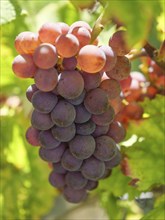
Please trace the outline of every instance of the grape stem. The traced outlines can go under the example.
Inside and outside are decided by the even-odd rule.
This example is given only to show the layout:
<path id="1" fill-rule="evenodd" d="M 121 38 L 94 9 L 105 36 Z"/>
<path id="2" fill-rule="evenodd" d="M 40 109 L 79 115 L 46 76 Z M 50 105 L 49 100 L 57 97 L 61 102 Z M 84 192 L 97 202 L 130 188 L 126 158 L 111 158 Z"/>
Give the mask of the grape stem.
<path id="1" fill-rule="evenodd" d="M 130 61 L 134 60 L 141 57 L 148 56 L 147 52 L 143 49 L 142 50 L 138 51 L 140 50 L 131 50 L 129 54 L 127 56 Z"/>
<path id="2" fill-rule="evenodd" d="M 163 58 L 159 56 L 159 50 L 158 50 L 150 44 L 147 42 L 146 43 L 144 46 L 144 48 L 149 57 L 156 62 L 157 65 L 163 69 L 165 68 L 165 60 L 163 60 Z"/>

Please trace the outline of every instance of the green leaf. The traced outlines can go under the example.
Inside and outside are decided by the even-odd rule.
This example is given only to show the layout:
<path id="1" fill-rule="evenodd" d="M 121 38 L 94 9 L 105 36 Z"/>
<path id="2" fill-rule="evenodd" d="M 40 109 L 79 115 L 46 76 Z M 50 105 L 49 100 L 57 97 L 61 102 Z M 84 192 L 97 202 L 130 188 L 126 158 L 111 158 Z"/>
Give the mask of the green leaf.
<path id="1" fill-rule="evenodd" d="M 1 9 L 0 24 L 4 24 L 10 22 L 15 19 L 16 19 L 16 16 L 19 15 L 20 15 L 21 11 L 20 7 L 17 5 L 16 1 L 6 0 L 4 1 L 2 1 L 1 4 Z"/>
<path id="2" fill-rule="evenodd" d="M 128 137 L 131 137 L 132 135 L 136 136 L 136 141 L 130 148 L 125 148 L 125 152 L 128 157 L 128 161 L 131 172 L 131 178 L 137 178 L 141 181 L 137 182 L 139 190 L 150 190 L 153 186 L 158 185 L 165 184 L 164 171 L 163 173 L 164 165 L 164 135 L 165 131 L 164 124 L 165 115 L 164 110 L 164 96 L 158 96 L 152 100 L 146 99 L 142 104 L 144 108 L 145 113 L 147 113 L 149 117 L 145 119 L 139 124 L 132 123 L 128 130 Z"/>

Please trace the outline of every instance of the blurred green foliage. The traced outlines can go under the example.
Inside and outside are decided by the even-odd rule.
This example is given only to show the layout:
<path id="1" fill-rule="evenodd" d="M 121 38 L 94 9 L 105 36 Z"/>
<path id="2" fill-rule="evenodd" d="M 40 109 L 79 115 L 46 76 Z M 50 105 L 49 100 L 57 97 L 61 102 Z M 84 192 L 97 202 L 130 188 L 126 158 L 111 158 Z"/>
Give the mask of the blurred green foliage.
<path id="1" fill-rule="evenodd" d="M 25 92 L 28 86 L 32 84 L 32 80 L 24 80 L 16 78 L 12 72 L 11 65 L 16 52 L 14 48 L 14 38 L 21 32 L 28 30 L 36 32 L 42 24 L 49 21 L 53 22 L 60 21 L 66 22 L 69 25 L 78 20 L 83 20 L 89 23 L 93 27 L 103 23 L 105 28 L 99 36 L 100 44 L 107 44 L 109 38 L 116 28 L 113 20 L 124 23 L 128 30 L 128 39 L 131 44 L 138 48 L 146 40 L 150 41 L 154 46 L 159 47 L 164 33 L 164 21 L 163 1 L 147 1 L 135 0 L 131 2 L 126 0 L 122 1 L 113 1 L 99 0 L 96 5 L 94 1 L 90 1 L 94 6 L 89 9 L 89 5 L 86 6 L 86 1 L 52 0 L 43 1 L 33 0 L 1 0 L 1 7 L 1 91 L 0 95 L 1 107 L 1 193 L 0 197 L 1 215 L 1 219 L 19 219 L 23 220 L 28 219 L 39 219 L 48 212 L 53 206 L 53 201 L 59 193 L 50 186 L 47 180 L 50 169 L 47 164 L 40 160 L 38 156 L 38 149 L 30 146 L 25 140 L 25 133 L 27 128 L 30 124 L 31 107 L 25 97 Z M 144 215 L 144 210 L 140 208 L 134 198 L 138 196 L 143 192 L 152 191 L 153 187 L 161 187 L 164 183 L 164 118 L 164 100 L 161 96 L 152 101 L 147 100 L 142 104 L 149 117 L 140 124 L 132 124 L 128 129 L 127 139 L 130 139 L 134 134 L 135 141 L 128 146 L 123 144 L 121 148 L 124 153 L 128 155 L 131 172 L 131 176 L 127 177 L 122 174 L 120 167 L 115 168 L 110 178 L 101 181 L 99 187 L 94 193 L 98 198 L 107 212 L 110 219 L 124 219 L 163 220 L 164 210 L 164 197 L 159 190 L 154 193 L 154 209 Z M 139 180 L 135 186 L 131 186 L 130 182 L 132 178 L 138 178 Z M 134 61 L 132 69 L 137 70 L 138 63 Z M 127 200 L 118 199 L 125 195 L 129 196 Z M 80 2 L 83 10 L 80 9 L 78 2 Z"/>

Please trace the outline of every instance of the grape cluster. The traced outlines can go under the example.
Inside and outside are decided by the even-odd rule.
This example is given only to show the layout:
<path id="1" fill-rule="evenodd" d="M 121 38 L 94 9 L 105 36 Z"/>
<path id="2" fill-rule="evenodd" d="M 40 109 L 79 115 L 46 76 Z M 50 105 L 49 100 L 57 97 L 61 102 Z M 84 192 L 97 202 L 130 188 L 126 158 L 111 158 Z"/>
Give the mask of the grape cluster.
<path id="1" fill-rule="evenodd" d="M 113 167 L 117 166 L 121 160 L 121 155 L 118 144 L 125 138 L 125 130 L 121 123 L 114 120 L 115 114 L 117 113 L 116 100 L 120 99 L 120 94 L 121 90 L 120 81 L 129 77 L 130 69 L 130 63 L 127 57 L 125 56 L 128 52 L 126 45 L 120 42 L 125 34 L 125 31 L 116 32 L 109 40 L 109 45 L 103 46 L 98 46 L 98 39 L 91 43 L 91 37 L 92 29 L 85 21 L 77 21 L 70 26 L 61 22 L 44 24 L 37 33 L 27 32 L 20 33 L 16 38 L 15 43 L 15 47 L 19 55 L 14 59 L 12 67 L 16 76 L 23 78 L 34 78 L 34 84 L 30 85 L 26 92 L 27 99 L 31 102 L 34 108 L 31 117 L 31 126 L 27 129 L 26 138 L 29 143 L 34 146 L 40 146 L 39 151 L 39 155 L 41 159 L 51 164 L 52 170 L 49 176 L 49 181 L 51 185 L 59 189 L 63 194 L 66 200 L 73 203 L 78 203 L 82 201 L 86 198 L 88 191 L 92 190 L 96 188 L 99 180 L 110 176 Z"/>

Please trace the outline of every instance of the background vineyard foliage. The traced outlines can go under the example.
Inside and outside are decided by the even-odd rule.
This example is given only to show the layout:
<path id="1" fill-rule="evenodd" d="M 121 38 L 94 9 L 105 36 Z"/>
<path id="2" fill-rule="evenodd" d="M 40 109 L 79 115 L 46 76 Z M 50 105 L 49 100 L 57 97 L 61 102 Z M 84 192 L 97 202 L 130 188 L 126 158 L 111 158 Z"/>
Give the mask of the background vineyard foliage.
<path id="1" fill-rule="evenodd" d="M 94 5 L 95 1 L 53 0 L 42 1 L 22 0 L 2 0 L 1 4 L 1 89 L 0 97 L 1 105 L 1 190 L 0 203 L 2 219 L 39 219 L 49 213 L 53 207 L 56 211 L 57 205 L 53 203 L 59 197 L 59 192 L 55 190 L 49 185 L 47 180 L 49 169 L 48 165 L 38 158 L 38 149 L 32 148 L 25 140 L 25 132 L 30 123 L 29 120 L 32 109 L 25 97 L 25 92 L 28 86 L 32 84 L 32 80 L 22 80 L 15 77 L 11 69 L 11 64 L 16 52 L 13 45 L 15 37 L 21 32 L 28 30 L 36 32 L 41 25 L 49 20 L 53 22 L 60 21 L 66 22 L 69 25 L 78 20 L 83 20 L 89 23 L 93 27 L 95 23 L 96 30 L 99 34 L 99 25 L 101 21 L 104 26 L 104 30 L 100 33 L 99 37 L 101 44 L 107 44 L 109 38 L 115 30 L 115 26 L 111 19 L 115 17 L 128 26 L 128 42 L 136 48 L 140 48 L 142 44 L 146 39 L 158 49 L 163 38 L 164 14 L 163 1 L 143 1 L 137 0 L 131 1 L 112 1 L 100 0 Z M 122 174 L 120 167 L 115 168 L 111 176 L 105 180 L 102 180 L 97 190 L 93 192 L 89 199 L 89 203 L 95 199 L 99 200 L 106 211 L 110 219 L 148 219 L 162 220 L 165 218 L 164 209 L 164 192 L 163 188 L 165 179 L 164 172 L 164 146 L 165 142 L 164 135 L 164 106 L 165 102 L 162 96 L 158 96 L 153 100 L 146 99 L 142 105 L 147 116 L 146 119 L 138 124 L 132 122 L 128 128 L 126 140 L 121 145 L 121 149 L 123 153 L 127 154 L 129 167 L 131 170 L 131 176 L 127 177 Z M 132 70 L 138 70 L 139 60 L 132 61 Z M 66 205 L 62 200 L 63 208 L 54 215 L 65 213 Z M 138 178 L 139 180 L 135 186 L 130 185 L 131 178 Z M 140 195 L 149 195 L 145 192 L 150 192 L 150 199 L 138 199 Z M 88 2 L 87 9 L 80 10 L 79 5 L 84 8 Z"/>

